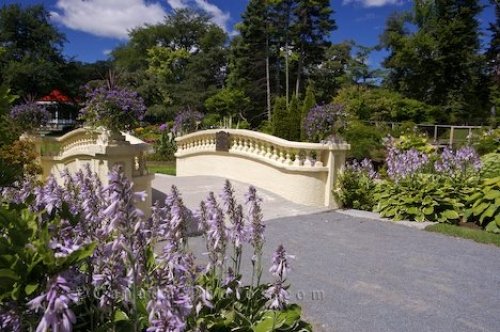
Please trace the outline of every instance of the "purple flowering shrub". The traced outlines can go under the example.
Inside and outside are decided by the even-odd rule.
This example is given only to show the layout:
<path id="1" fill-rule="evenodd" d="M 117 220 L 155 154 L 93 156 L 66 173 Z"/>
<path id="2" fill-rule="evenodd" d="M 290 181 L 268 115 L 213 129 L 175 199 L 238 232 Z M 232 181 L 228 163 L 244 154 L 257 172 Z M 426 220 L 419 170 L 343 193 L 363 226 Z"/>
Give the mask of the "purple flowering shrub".
<path id="1" fill-rule="evenodd" d="M 103 86 L 93 89 L 89 89 L 86 95 L 87 100 L 84 107 L 80 111 L 80 118 L 84 120 L 89 126 L 101 126 L 114 131 L 118 131 L 130 129 L 135 126 L 143 119 L 146 109 L 143 99 L 137 93 L 126 88 L 117 88 L 109 89 Z"/>
<path id="2" fill-rule="evenodd" d="M 172 133 L 177 136 L 186 134 L 192 132 L 196 131 L 199 123 L 203 120 L 204 115 L 201 113 L 190 108 L 186 108 L 175 115 L 174 123 L 172 129 Z"/>
<path id="3" fill-rule="evenodd" d="M 135 331 L 185 331 L 242 330 L 262 329 L 262 326 L 278 326 L 289 331 L 311 331 L 310 325 L 300 320 L 300 307 L 289 303 L 286 282 L 289 257 L 281 245 L 274 257 L 270 271 L 276 278 L 272 284 L 261 283 L 262 265 L 261 260 L 264 241 L 261 201 L 253 187 L 249 189 L 244 207 L 234 200 L 234 191 L 227 181 L 219 204 L 213 193 L 202 203 L 198 212 L 194 213 L 185 206 L 177 189 L 173 186 L 162 205 L 156 202 L 148 219 L 133 203 L 144 198 L 144 193 L 133 192 L 132 185 L 118 168 L 111 172 L 108 186 L 104 186 L 88 167 L 72 175 L 64 173 L 64 183 L 60 184 L 52 177 L 42 186 L 28 180 L 16 188 L 3 188 L 0 210 L 0 245 L 2 249 L 0 295 L 0 330 L 7 331 L 35 330 L 39 331 L 106 330 Z M 209 261 L 206 266 L 198 266 L 194 256 L 188 249 L 189 224 L 197 224 L 205 237 Z M 253 249 L 252 261 L 253 271 L 250 285 L 242 285 L 241 265 L 244 245 Z"/>
<path id="4" fill-rule="evenodd" d="M 430 150 L 424 147 L 419 149 L 413 146 L 406 150 L 400 149 L 394 139 L 388 139 L 387 144 L 387 154 L 386 163 L 388 179 L 377 185 L 374 196 L 377 203 L 375 209 L 381 216 L 398 220 L 433 221 L 451 223 L 456 223 L 463 218 L 467 207 L 467 198 L 477 187 L 479 179 L 480 158 L 471 147 L 463 147 L 455 152 L 445 148 L 441 153 L 435 152 L 425 152 Z"/>
<path id="5" fill-rule="evenodd" d="M 353 160 L 352 162 L 346 163 L 344 170 L 339 175 L 337 185 L 337 189 L 333 192 L 341 204 L 343 208 L 351 208 L 369 211 L 371 211 L 375 204 L 373 194 L 376 184 L 375 180 L 379 179 L 379 175 L 375 170 L 371 160 L 365 159 L 360 162 Z"/>
<path id="6" fill-rule="evenodd" d="M 303 123 L 304 131 L 306 136 L 309 141 L 318 142 L 328 139 L 331 136 L 335 134 L 335 127 L 345 116 L 345 112 L 343 106 L 338 104 L 328 104 L 324 105 L 317 105 L 310 109 Z"/>
<path id="7" fill-rule="evenodd" d="M 28 102 L 23 104 L 17 105 L 11 108 L 10 112 L 10 116 L 21 129 L 25 131 L 31 131 L 37 129 L 41 126 L 47 123 L 49 119 L 49 112 L 42 106 L 32 102 Z"/>

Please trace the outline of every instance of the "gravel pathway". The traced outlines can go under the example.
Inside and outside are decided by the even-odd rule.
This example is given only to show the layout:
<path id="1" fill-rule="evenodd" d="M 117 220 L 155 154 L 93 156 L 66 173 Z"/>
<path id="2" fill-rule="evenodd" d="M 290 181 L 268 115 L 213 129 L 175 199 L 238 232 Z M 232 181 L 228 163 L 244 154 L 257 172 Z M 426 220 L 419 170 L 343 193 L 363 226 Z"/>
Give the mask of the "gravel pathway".
<path id="1" fill-rule="evenodd" d="M 326 332 L 341 331 L 433 331 L 496 331 L 500 331 L 500 248 L 407 227 L 393 223 L 375 220 L 369 215 L 346 214 L 333 211 L 305 214 L 311 209 L 307 208 L 298 216 L 295 210 L 288 217 L 266 220 L 266 243 L 263 261 L 270 262 L 272 252 L 281 242 L 290 254 L 295 255 L 289 279 L 292 285 L 290 289 L 291 300 L 302 305 L 304 316 L 315 325 L 314 331 Z M 202 238 L 192 238 L 189 244 L 198 257 L 202 257 L 204 245 Z M 243 268 L 246 273 L 251 269 L 250 258 L 247 251 Z M 264 279 L 269 281 L 269 274 L 265 273 Z"/>

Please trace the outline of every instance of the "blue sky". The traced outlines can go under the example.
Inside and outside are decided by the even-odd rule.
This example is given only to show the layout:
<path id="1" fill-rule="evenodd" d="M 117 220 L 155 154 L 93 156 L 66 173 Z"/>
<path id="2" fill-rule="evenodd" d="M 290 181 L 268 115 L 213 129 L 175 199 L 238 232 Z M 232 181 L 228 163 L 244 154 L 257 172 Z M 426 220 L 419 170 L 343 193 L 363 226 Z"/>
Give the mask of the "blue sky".
<path id="1" fill-rule="evenodd" d="M 213 16 L 213 21 L 224 29 L 230 34 L 234 32 L 234 24 L 238 22 L 248 2 L 247 0 L 43 0 L 24 0 L 20 1 L 8 0 L 0 0 L 2 4 L 18 3 L 23 5 L 38 4 L 44 4 L 47 10 L 52 13 L 52 21 L 66 36 L 67 41 L 64 47 L 64 53 L 67 57 L 86 62 L 92 62 L 107 59 L 110 50 L 127 41 L 127 30 L 135 26 L 147 23 L 155 23 L 159 21 L 174 8 L 192 7 L 204 10 Z M 335 12 L 334 17 L 339 28 L 331 34 L 331 41 L 338 42 L 351 39 L 364 46 L 374 46 L 383 30 L 385 21 L 389 14 L 395 11 L 402 11 L 410 9 L 412 5 L 412 0 L 334 0 L 330 2 Z M 480 18 L 483 29 L 495 18 L 492 7 L 488 6 L 483 12 Z M 372 53 L 369 61 L 371 65 L 378 66 L 385 52 Z M 488 4 L 487 0 L 481 0 L 484 4 Z"/>

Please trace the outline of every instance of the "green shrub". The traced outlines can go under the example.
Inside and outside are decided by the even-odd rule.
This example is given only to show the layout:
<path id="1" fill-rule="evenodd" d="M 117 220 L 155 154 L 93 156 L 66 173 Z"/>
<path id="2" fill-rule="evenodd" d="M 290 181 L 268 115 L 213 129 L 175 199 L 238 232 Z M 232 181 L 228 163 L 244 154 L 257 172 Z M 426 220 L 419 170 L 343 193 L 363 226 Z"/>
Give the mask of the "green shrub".
<path id="1" fill-rule="evenodd" d="M 348 152 L 348 158 L 353 158 L 359 160 L 366 158 L 377 161 L 383 161 L 385 154 L 383 143 L 383 139 L 385 132 L 379 128 L 373 126 L 369 126 L 357 121 L 351 121 L 341 134 L 345 141 L 346 141 L 351 145 L 351 149 Z"/>
<path id="2" fill-rule="evenodd" d="M 362 167 L 356 161 L 352 164 L 348 164 L 343 172 L 339 176 L 337 185 L 338 189 L 333 192 L 343 208 L 350 208 L 369 211 L 372 211 L 375 204 L 373 194 L 375 187 L 375 179 L 376 175 L 370 162 L 370 169 Z"/>
<path id="3" fill-rule="evenodd" d="M 500 234 L 500 176 L 497 177 L 485 179 L 481 184 L 480 188 L 473 193 L 467 200 L 471 206 L 466 212 L 466 216 L 469 220 L 471 219 L 483 227 L 489 232 Z"/>
<path id="4" fill-rule="evenodd" d="M 382 217 L 390 218 L 396 221 L 401 220 L 406 220 L 422 222 L 427 221 L 451 223 L 457 223 L 464 214 L 466 196 L 473 190 L 470 183 L 464 183 L 461 187 L 452 182 L 449 177 L 431 174 L 415 174 L 413 177 L 404 179 L 399 182 L 388 181 L 384 181 L 378 184 L 375 192 L 374 197 L 377 202 L 375 209 Z"/>
<path id="5" fill-rule="evenodd" d="M 489 153 L 481 157 L 482 168 L 480 173 L 481 177 L 486 178 L 491 178 L 500 176 L 500 153 Z"/>
<path id="6" fill-rule="evenodd" d="M 498 129 L 484 131 L 477 140 L 474 144 L 475 148 L 480 155 L 488 154 L 489 153 L 496 152 L 500 153 L 500 128 L 496 128 Z"/>

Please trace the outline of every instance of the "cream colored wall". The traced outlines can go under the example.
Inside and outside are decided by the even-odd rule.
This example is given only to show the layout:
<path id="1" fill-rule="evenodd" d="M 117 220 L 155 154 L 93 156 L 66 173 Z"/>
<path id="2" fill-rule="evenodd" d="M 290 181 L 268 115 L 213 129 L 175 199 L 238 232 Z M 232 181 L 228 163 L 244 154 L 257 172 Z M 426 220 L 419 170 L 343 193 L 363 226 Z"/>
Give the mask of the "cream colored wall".
<path id="1" fill-rule="evenodd" d="M 91 171 L 97 174 L 104 186 L 108 185 L 108 174 L 117 163 L 121 165 L 127 178 L 133 182 L 134 191 L 145 191 L 147 195 L 145 202 L 137 202 L 137 207 L 144 211 L 146 215 L 150 214 L 152 203 L 152 193 L 151 184 L 154 174 L 148 174 L 144 162 L 144 155 L 151 151 L 151 147 L 142 141 L 130 135 L 126 135 L 122 137 L 111 137 L 109 133 L 100 129 L 96 131 L 90 131 L 81 127 L 60 137 L 43 137 L 38 147 L 41 157 L 42 177 L 45 178 L 52 174 L 58 182 L 62 184 L 61 172 L 67 169 L 70 173 L 74 173 L 89 163 Z M 44 144 L 52 147 L 50 152 L 44 152 Z"/>
<path id="2" fill-rule="evenodd" d="M 304 205 L 338 207 L 332 193 L 338 172 L 345 162 L 345 153 L 351 147 L 347 144 L 319 144 L 287 141 L 270 135 L 246 130 L 227 129 L 225 130 L 209 130 L 197 132 L 177 138 L 178 150 L 176 154 L 177 165 L 176 170 L 178 176 L 211 175 L 246 182 L 275 193 L 291 201 Z M 218 131 L 224 131 L 230 134 L 230 151 L 216 151 L 216 135 Z"/>

